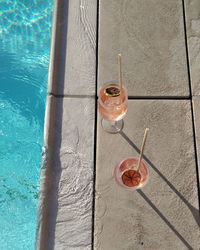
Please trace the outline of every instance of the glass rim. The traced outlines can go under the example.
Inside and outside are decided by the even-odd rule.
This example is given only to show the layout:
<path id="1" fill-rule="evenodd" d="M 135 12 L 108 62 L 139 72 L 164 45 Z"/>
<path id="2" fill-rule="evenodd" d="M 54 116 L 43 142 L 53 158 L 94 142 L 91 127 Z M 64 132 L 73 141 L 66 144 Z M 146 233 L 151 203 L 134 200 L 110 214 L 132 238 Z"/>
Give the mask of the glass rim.
<path id="1" fill-rule="evenodd" d="M 128 157 L 120 161 L 121 162 L 117 165 L 121 165 L 124 161 L 129 160 L 136 159 L 134 160 L 139 160 L 139 157 L 135 156 L 136 157 L 132 156 L 129 156 L 131 157 Z M 144 165 L 148 165 L 144 163 L 146 163 L 147 162 L 143 159 L 145 158 L 142 158 L 141 161 Z"/>
<path id="2" fill-rule="evenodd" d="M 110 85 L 114 84 L 118 86 L 120 86 L 119 81 L 117 80 L 109 80 L 111 81 L 104 82 L 100 87 L 99 92 L 100 92 L 102 88 L 108 85 Z M 122 87 L 126 90 L 126 85 L 125 87 L 124 83 Z"/>
<path id="3" fill-rule="evenodd" d="M 104 87 L 105 89 L 105 86 L 114 85 L 120 86 L 119 85 L 119 81 L 115 80 L 111 80 L 111 81 L 106 82 L 100 87 L 99 92 L 99 94 Z M 125 91 L 125 96 L 123 102 L 115 106 L 120 106 L 125 103 L 127 102 L 128 98 L 127 90 L 125 86 L 124 85 L 122 86 Z M 106 107 L 106 106 L 102 101 L 100 97 L 100 95 L 98 95 L 98 100 L 100 104 L 104 107 Z M 118 97 L 119 99 L 119 96 L 115 96 Z M 113 98 L 115 98 L 114 96 Z"/>

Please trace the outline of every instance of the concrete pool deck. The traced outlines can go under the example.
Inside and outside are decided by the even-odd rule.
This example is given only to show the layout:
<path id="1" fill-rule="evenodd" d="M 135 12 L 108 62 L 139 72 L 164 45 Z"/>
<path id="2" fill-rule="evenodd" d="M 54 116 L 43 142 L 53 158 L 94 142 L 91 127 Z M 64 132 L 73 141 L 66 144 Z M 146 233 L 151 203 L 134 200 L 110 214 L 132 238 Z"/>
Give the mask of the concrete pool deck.
<path id="1" fill-rule="evenodd" d="M 198 0 L 177 0 L 161 1 L 127 0 L 123 1 L 89 0 L 57 0 L 55 5 L 49 80 L 49 88 L 45 127 L 45 148 L 41 179 L 37 249 L 43 250 L 50 249 L 76 249 L 80 250 L 95 249 L 105 250 L 140 249 L 193 249 L 198 250 L 200 245 L 199 189 L 200 137 L 200 5 Z M 129 92 L 128 111 L 123 132 L 113 135 L 107 134 L 101 128 L 97 111 L 97 92 L 102 83 L 117 78 L 117 53 L 122 53 L 124 80 Z M 113 178 L 113 169 L 118 162 L 131 155 L 138 156 L 143 133 L 145 127 L 149 127 L 150 131 L 144 158 L 150 170 L 150 179 L 145 188 L 134 193 L 124 190 L 117 186 Z"/>

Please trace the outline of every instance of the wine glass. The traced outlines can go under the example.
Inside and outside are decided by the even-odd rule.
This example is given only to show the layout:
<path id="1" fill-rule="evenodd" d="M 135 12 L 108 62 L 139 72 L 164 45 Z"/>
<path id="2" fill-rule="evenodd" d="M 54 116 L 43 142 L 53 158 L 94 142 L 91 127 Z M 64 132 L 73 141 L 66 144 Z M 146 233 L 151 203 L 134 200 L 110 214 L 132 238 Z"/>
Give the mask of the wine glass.
<path id="1" fill-rule="evenodd" d="M 149 132 L 149 128 L 146 128 L 145 130 L 141 148 L 140 152 L 140 156 L 139 159 L 132 157 L 129 158 L 122 161 L 115 167 L 114 174 L 115 179 L 118 184 L 123 187 L 129 190 L 135 190 L 144 187 L 146 184 L 149 178 L 149 172 L 148 168 L 145 163 L 142 160 L 148 132 Z"/>
<path id="2" fill-rule="evenodd" d="M 139 169 L 137 169 L 139 159 L 134 157 L 130 157 L 121 161 L 115 168 L 114 171 L 114 177 L 117 183 L 125 189 L 135 191 L 133 190 L 139 189 L 143 187 L 147 184 L 149 177 L 149 171 L 147 166 L 144 161 L 141 161 Z"/>
<path id="3" fill-rule="evenodd" d="M 109 133 L 117 133 L 123 129 L 123 125 L 124 125 L 123 119 L 127 112 L 127 108 L 128 98 L 127 91 L 124 85 L 120 86 L 117 81 L 111 81 L 109 82 L 104 84 L 101 88 L 99 92 L 98 105 L 99 112 L 101 116 L 101 124 L 104 130 Z"/>

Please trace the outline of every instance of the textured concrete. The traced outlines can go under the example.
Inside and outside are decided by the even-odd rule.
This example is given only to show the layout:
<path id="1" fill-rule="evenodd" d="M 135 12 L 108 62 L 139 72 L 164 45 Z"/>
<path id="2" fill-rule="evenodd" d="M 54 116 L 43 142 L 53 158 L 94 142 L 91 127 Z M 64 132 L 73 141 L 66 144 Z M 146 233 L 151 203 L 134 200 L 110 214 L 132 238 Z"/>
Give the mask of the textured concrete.
<path id="1" fill-rule="evenodd" d="M 98 122 L 97 146 L 96 199 L 95 226 L 95 249 L 106 250 L 137 250 L 141 249 L 156 250 L 164 249 L 167 250 L 199 249 L 200 243 L 200 239 L 198 203 L 196 179 L 196 168 L 195 163 L 190 101 L 160 100 L 130 100 L 128 113 L 125 119 L 125 126 L 122 134 L 112 135 L 104 132 Z M 134 192 L 127 191 L 117 185 L 113 178 L 113 172 L 114 168 L 119 161 L 130 156 L 138 156 L 138 148 L 140 147 L 145 127 L 149 127 L 150 131 L 146 146 L 145 154 L 145 158 L 150 170 L 150 178 L 149 182 L 142 190 Z"/>
<path id="2" fill-rule="evenodd" d="M 197 156 L 198 160 L 198 164 L 199 170 L 198 168 L 199 176 L 199 181 L 200 179 L 200 96 L 193 97 L 193 103 L 194 117 L 194 121 L 196 137 Z M 200 191 L 200 186 L 199 189 Z"/>
<path id="3" fill-rule="evenodd" d="M 54 249 L 58 250 L 63 249 L 74 249 L 87 250 L 91 249 L 92 229 L 92 211 L 93 189 L 93 169 L 94 135 L 94 98 L 57 98 L 49 97 L 46 120 L 47 128 L 45 136 L 46 152 L 47 157 L 44 161 L 41 178 L 40 212 L 39 219 L 39 230 L 38 249 L 42 250 L 47 249 Z"/>
<path id="4" fill-rule="evenodd" d="M 121 0 L 117 1 L 113 0 L 100 0 L 99 42 L 98 84 L 100 85 L 106 81 L 118 78 L 117 67 L 117 55 L 120 51 L 123 56 L 123 64 L 124 80 L 128 88 L 128 92 L 130 96 L 188 96 L 189 94 L 185 44 L 182 1 L 178 0 L 147 0 Z"/>
<path id="5" fill-rule="evenodd" d="M 55 3 L 54 21 L 52 37 L 51 55 L 49 77 L 49 85 L 48 92 L 58 95 L 94 95 L 95 93 L 96 60 L 96 22 L 97 0 L 57 0 Z"/>
<path id="6" fill-rule="evenodd" d="M 185 2 L 186 21 L 187 25 L 187 30 L 188 50 L 189 54 L 190 70 L 191 77 L 192 89 L 193 95 L 200 95 L 200 1 L 198 0 L 184 0 Z"/>

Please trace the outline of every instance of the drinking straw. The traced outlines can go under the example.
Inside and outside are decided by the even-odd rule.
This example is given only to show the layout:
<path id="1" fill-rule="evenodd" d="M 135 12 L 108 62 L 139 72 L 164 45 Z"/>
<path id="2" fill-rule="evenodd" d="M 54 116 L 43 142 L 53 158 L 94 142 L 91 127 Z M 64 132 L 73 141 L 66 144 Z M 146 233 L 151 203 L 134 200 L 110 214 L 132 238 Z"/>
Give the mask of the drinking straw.
<path id="1" fill-rule="evenodd" d="M 144 134 L 142 145 L 141 147 L 139 160 L 137 165 L 136 170 L 138 173 L 141 163 L 141 162 L 143 155 L 145 145 L 147 137 L 148 131 L 149 133 L 149 128 L 146 128 Z"/>
<path id="2" fill-rule="evenodd" d="M 120 92 L 122 93 L 123 82 L 122 81 L 122 65 L 121 54 L 118 54 L 118 68 L 119 78 Z"/>

